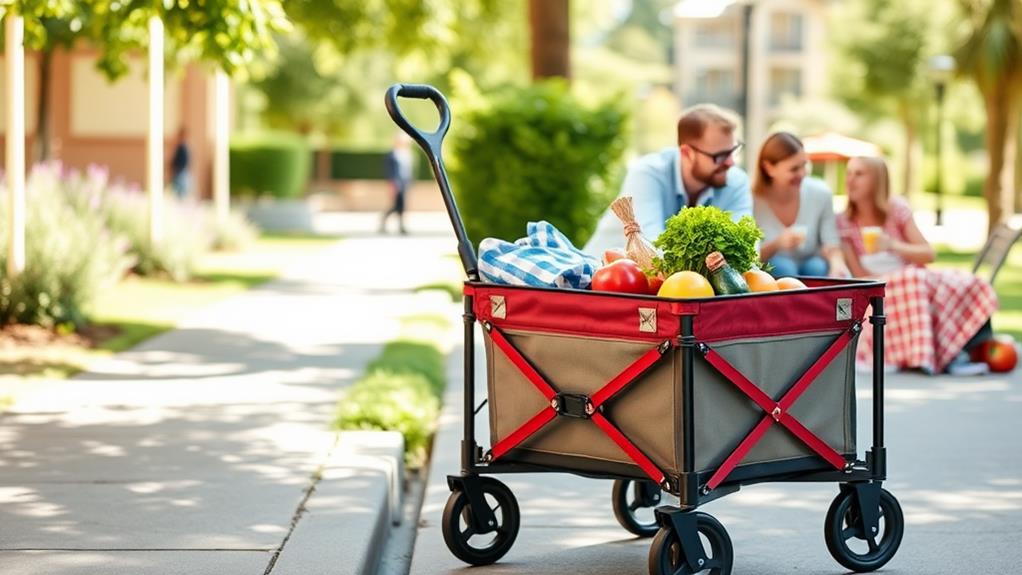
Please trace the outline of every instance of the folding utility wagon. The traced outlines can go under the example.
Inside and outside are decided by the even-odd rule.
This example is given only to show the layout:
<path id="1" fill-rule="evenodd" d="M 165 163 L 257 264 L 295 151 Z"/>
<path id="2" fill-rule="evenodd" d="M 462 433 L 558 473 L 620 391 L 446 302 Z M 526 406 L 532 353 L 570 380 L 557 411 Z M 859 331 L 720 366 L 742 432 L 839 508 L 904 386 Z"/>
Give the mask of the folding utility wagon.
<path id="1" fill-rule="evenodd" d="M 459 242 L 459 254 L 469 279 L 464 286 L 465 323 L 464 428 L 461 474 L 447 478 L 452 491 L 442 518 L 445 542 L 455 556 L 474 566 L 496 562 L 513 546 L 520 525 L 519 507 L 511 491 L 491 475 L 522 472 L 563 472 L 615 480 L 612 492 L 615 515 L 624 528 L 639 536 L 654 536 L 648 560 L 650 574 L 731 573 L 734 552 L 728 534 L 716 518 L 695 510 L 701 505 L 750 484 L 775 481 L 830 481 L 841 485 L 825 519 L 825 541 L 836 561 L 855 571 L 874 571 L 896 554 L 905 526 L 898 501 L 880 486 L 887 472 L 883 436 L 883 282 L 803 278 L 809 289 L 695 299 L 675 299 L 591 291 L 495 285 L 479 281 L 476 260 L 449 187 L 439 148 L 451 120 L 445 97 L 432 86 L 398 84 L 387 90 L 386 102 L 391 118 L 426 150 Z M 854 348 L 868 311 L 874 338 L 872 446 L 863 460 L 857 459 Z M 477 321 L 485 339 L 490 448 L 479 446 L 475 433 L 474 340 Z M 432 99 L 441 115 L 436 133 L 421 133 L 400 113 L 397 97 Z M 678 498 L 678 506 L 659 505 L 664 492 Z"/>

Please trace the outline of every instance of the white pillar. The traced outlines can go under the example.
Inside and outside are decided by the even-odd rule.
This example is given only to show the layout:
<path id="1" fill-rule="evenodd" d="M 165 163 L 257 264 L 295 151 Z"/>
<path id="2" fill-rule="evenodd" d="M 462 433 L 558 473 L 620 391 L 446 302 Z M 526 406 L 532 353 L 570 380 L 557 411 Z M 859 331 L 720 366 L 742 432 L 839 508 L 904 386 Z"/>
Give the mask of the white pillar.
<path id="1" fill-rule="evenodd" d="M 770 89 L 768 68 L 769 64 L 768 37 L 769 15 L 766 10 L 767 6 L 761 4 L 754 7 L 750 29 L 750 59 L 749 88 L 750 108 L 748 117 L 744 119 L 748 127 L 748 137 L 750 141 L 745 143 L 745 152 L 751 174 L 755 169 L 755 163 L 767 131 L 767 125 L 770 105 L 769 100 Z"/>
<path id="2" fill-rule="evenodd" d="M 24 31 L 24 18 L 9 10 L 5 18 L 5 45 L 6 67 L 5 71 L 6 97 L 6 180 L 9 197 L 9 222 L 10 238 L 7 267 L 9 278 L 18 275 L 25 267 L 25 114 Z"/>
<path id="3" fill-rule="evenodd" d="M 149 121 L 147 141 L 147 183 L 150 205 L 150 240 L 154 245 L 161 240 L 163 235 L 164 154 L 164 31 L 163 24 L 159 17 L 154 16 L 149 19 Z"/>
<path id="4" fill-rule="evenodd" d="M 219 221 L 223 222 L 228 217 L 230 205 L 229 190 L 229 155 L 230 111 L 229 100 L 230 88 L 228 76 L 221 70 L 217 70 L 214 79 L 214 119 L 213 194 L 215 214 Z"/>

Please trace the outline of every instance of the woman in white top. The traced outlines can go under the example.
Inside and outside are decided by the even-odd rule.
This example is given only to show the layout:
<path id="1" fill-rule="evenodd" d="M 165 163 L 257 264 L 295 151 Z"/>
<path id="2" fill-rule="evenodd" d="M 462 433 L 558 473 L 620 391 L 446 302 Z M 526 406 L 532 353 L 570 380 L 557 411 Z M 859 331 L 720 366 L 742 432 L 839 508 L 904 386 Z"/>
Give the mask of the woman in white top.
<path id="1" fill-rule="evenodd" d="M 774 277 L 797 276 L 826 276 L 847 277 L 849 272 L 843 257 L 840 238 L 837 232 L 831 192 L 821 180 L 806 177 L 808 161 L 801 141 L 795 136 L 786 132 L 776 132 L 768 137 L 761 148 L 753 177 L 754 217 L 765 236 L 760 246 L 760 259 L 771 265 Z"/>

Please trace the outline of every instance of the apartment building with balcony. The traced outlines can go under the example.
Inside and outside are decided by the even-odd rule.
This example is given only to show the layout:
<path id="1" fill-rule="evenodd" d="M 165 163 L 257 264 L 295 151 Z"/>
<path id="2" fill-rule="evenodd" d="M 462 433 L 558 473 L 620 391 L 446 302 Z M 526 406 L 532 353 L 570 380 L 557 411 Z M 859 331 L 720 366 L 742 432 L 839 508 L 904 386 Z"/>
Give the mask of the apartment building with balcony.
<path id="1" fill-rule="evenodd" d="M 826 87 L 827 63 L 825 42 L 827 0 L 765 0 L 742 2 L 703 0 L 686 0 L 677 4 L 674 11 L 675 57 L 675 90 L 683 107 L 702 102 L 711 102 L 734 110 L 743 116 L 749 155 L 754 158 L 769 126 L 775 119 L 780 105 L 785 97 L 802 98 L 820 96 Z M 748 28 L 748 62 L 746 67 L 743 39 Z M 747 107 L 743 96 L 748 93 Z M 748 92 L 744 85 L 747 77 Z"/>

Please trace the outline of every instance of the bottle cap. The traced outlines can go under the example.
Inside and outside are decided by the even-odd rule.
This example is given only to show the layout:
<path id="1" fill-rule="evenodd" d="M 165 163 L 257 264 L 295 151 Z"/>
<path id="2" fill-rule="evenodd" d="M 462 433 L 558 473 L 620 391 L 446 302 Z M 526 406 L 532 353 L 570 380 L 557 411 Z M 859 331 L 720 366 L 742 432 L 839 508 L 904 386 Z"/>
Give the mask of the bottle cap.
<path id="1" fill-rule="evenodd" d="M 721 268 L 727 263 L 723 255 L 719 251 L 715 251 L 706 256 L 705 262 L 708 269 L 711 273 L 716 271 Z"/>

